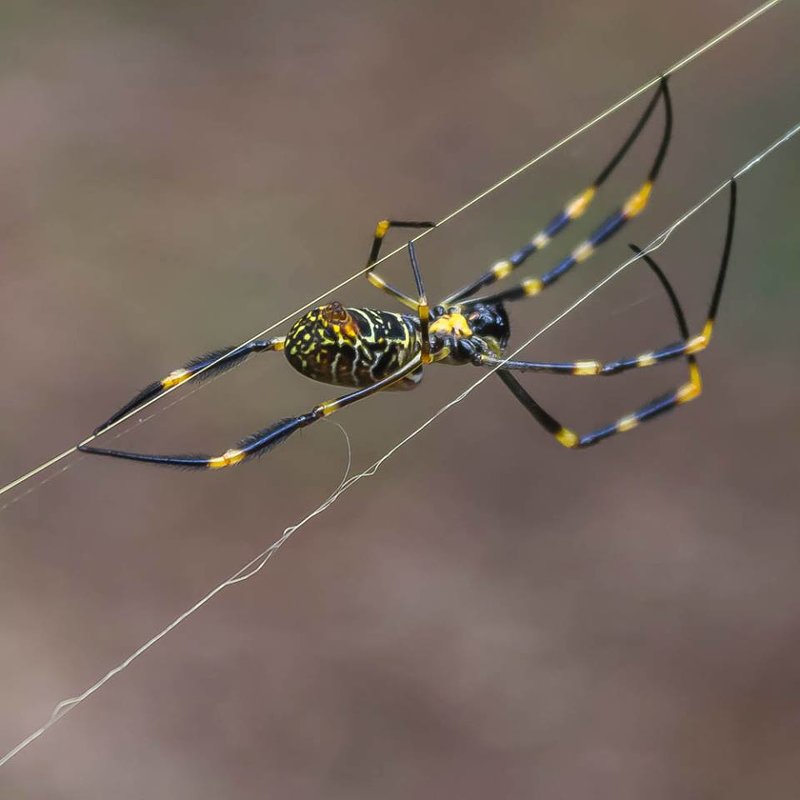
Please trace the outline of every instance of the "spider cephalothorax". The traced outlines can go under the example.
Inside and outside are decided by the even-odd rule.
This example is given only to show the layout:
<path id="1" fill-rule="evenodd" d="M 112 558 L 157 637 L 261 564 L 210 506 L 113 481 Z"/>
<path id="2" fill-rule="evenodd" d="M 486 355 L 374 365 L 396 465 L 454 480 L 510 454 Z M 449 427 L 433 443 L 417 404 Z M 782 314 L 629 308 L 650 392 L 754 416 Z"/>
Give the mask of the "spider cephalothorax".
<path id="1" fill-rule="evenodd" d="M 506 349 L 510 336 L 510 324 L 507 313 L 502 303 L 491 303 L 476 302 L 449 306 L 440 305 L 431 309 L 430 333 L 434 352 L 447 349 L 448 355 L 441 359 L 442 363 L 461 364 L 473 362 L 478 353 L 486 353 L 498 356 Z"/>
<path id="2" fill-rule="evenodd" d="M 433 228 L 430 222 L 380 220 L 376 227 L 365 273 L 368 280 L 406 306 L 406 313 L 360 308 L 346 308 L 336 301 L 312 310 L 296 321 L 286 336 L 265 340 L 255 339 L 240 347 L 224 349 L 201 357 L 146 387 L 95 431 L 96 436 L 156 396 L 192 378 L 210 375 L 242 362 L 250 353 L 284 350 L 290 365 L 302 374 L 317 381 L 354 387 L 352 391 L 317 405 L 308 412 L 281 420 L 249 437 L 219 456 L 155 455 L 80 445 L 81 451 L 120 458 L 185 467 L 215 469 L 234 465 L 287 439 L 294 432 L 374 393 L 418 385 L 427 364 L 444 363 L 494 368 L 499 378 L 541 426 L 567 448 L 583 448 L 629 429 L 697 397 L 702 387 L 695 355 L 708 345 L 730 254 L 735 212 L 736 186 L 732 184 L 725 246 L 704 332 L 691 338 L 679 302 L 664 274 L 646 255 L 643 260 L 656 274 L 670 299 L 679 327 L 681 339 L 658 349 L 605 363 L 595 360 L 552 362 L 504 360 L 502 356 L 509 341 L 510 325 L 504 304 L 537 295 L 590 256 L 629 221 L 644 210 L 666 154 L 671 132 L 672 114 L 668 87 L 665 78 L 629 136 L 589 187 L 571 200 L 526 244 L 432 308 L 428 305 L 413 243 L 409 242 L 409 253 L 416 289 L 416 298 L 394 288 L 373 270 L 384 238 L 390 228 Z M 547 413 L 513 375 L 514 370 L 585 376 L 614 375 L 633 368 L 647 367 L 680 357 L 688 360 L 689 381 L 614 422 L 582 436 L 564 427 Z M 587 210 L 600 188 L 641 133 L 659 101 L 663 100 L 666 118 L 661 142 L 648 175 L 638 189 L 562 260 L 543 274 L 486 297 L 474 297 L 482 289 L 504 279 Z"/>

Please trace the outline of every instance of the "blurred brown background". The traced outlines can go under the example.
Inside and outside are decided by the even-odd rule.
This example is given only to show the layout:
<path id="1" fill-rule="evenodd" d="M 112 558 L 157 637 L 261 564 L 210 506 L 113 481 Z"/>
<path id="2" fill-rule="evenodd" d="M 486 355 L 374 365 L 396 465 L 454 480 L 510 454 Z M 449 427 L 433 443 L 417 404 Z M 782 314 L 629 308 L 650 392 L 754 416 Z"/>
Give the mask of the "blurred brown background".
<path id="1" fill-rule="evenodd" d="M 712 349 L 702 358 L 707 394 L 684 410 L 585 453 L 565 452 L 538 429 L 494 378 L 300 531 L 257 578 L 226 591 L 6 766 L 0 775 L 3 798 L 573 798 L 796 798 L 800 771 L 800 602 L 798 294 L 799 139 L 744 177 L 729 287 Z M 6 2 L 0 9 L 0 287 L 2 484 L 77 441 L 139 388 L 194 355 L 249 337 L 362 266 L 375 220 L 384 215 L 437 219 L 749 11 L 755 0 L 536 3 L 110 2 Z M 341 480 L 346 450 L 339 430 L 320 424 L 255 464 L 218 474 L 194 474 L 80 457 L 0 514 L 0 750 L 6 751 L 47 718 L 55 702 L 82 690 L 316 506 Z M 676 136 L 651 207 L 623 236 L 554 290 L 511 311 L 519 342 L 625 258 L 627 240 L 643 244 L 799 118 L 800 7 L 788 1 L 673 78 Z M 420 244 L 429 296 L 440 296 L 517 247 L 595 174 L 642 111 L 642 97 Z M 265 356 L 199 390 L 116 441 L 131 449 L 219 451 L 247 433 L 332 395 L 330 388 L 302 379 L 278 356 Z M 526 351 L 531 358 L 619 357 L 675 338 L 669 312 L 649 273 L 634 267 Z M 478 376 L 476 370 L 431 369 L 419 391 L 383 396 L 338 415 L 353 440 L 355 468 L 364 468 Z M 602 382 L 539 375 L 525 380 L 542 402 L 581 430 L 617 417 L 683 379 L 683 367 L 676 365 Z M 722 197 L 682 226 L 658 255 L 699 326 L 708 300 L 725 227 Z M 658 138 L 661 113 L 588 216 L 533 266 L 546 269 L 644 176 Z M 359 280 L 338 295 L 349 304 L 393 305 Z M 399 283 L 412 286 L 405 255 L 384 268 Z"/>

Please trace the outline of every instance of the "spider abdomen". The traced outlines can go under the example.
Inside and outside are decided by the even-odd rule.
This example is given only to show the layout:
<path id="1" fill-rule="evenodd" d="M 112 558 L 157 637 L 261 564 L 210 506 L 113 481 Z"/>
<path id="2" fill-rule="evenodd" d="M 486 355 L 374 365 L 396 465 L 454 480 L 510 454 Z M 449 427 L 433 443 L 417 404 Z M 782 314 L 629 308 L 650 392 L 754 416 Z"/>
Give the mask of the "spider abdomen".
<path id="1" fill-rule="evenodd" d="M 286 337 L 285 352 L 289 363 L 299 372 L 309 378 L 325 383 L 357 387 L 369 386 L 390 375 L 409 362 L 420 349 L 420 338 L 417 320 L 408 315 L 380 310 L 345 308 L 337 302 L 313 310 L 296 321 Z M 409 388 L 407 383 L 397 388 Z M 410 377 L 411 384 L 418 382 Z"/>

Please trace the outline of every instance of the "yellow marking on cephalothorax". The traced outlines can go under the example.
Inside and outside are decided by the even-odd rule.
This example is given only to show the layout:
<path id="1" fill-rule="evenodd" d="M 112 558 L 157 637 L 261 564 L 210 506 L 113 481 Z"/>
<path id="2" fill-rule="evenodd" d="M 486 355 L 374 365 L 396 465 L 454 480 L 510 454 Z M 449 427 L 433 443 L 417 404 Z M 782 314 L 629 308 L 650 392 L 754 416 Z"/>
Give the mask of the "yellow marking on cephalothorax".
<path id="1" fill-rule="evenodd" d="M 540 231 L 531 241 L 532 245 L 533 245 L 538 249 L 542 249 L 548 245 L 550 241 L 550 237 L 543 231 Z"/>
<path id="2" fill-rule="evenodd" d="M 648 203 L 650 195 L 652 191 L 653 185 L 651 181 L 646 181 L 638 191 L 628 199 L 623 208 L 623 215 L 629 219 L 636 216 L 642 212 Z"/>
<path id="3" fill-rule="evenodd" d="M 530 296 L 538 294 L 543 288 L 543 282 L 538 278 L 531 278 L 523 281 L 521 285 L 526 296 Z"/>
<path id="4" fill-rule="evenodd" d="M 578 246 L 573 252 L 572 255 L 576 262 L 581 263 L 590 257 L 594 251 L 593 245 L 589 242 L 585 241 Z"/>
<path id="5" fill-rule="evenodd" d="M 384 219 L 377 223 L 375 232 L 375 236 L 379 238 L 383 238 L 389 229 L 391 224 L 389 220 Z"/>
<path id="6" fill-rule="evenodd" d="M 576 447 L 579 442 L 579 437 L 571 430 L 562 427 L 559 431 L 555 433 L 555 438 L 564 446 L 570 448 Z"/>
<path id="7" fill-rule="evenodd" d="M 686 344 L 686 353 L 689 355 L 694 354 L 705 349 L 709 343 L 703 333 L 688 340 Z"/>
<path id="8" fill-rule="evenodd" d="M 654 365 L 657 361 L 653 352 L 649 352 L 641 355 L 637 357 L 636 362 L 636 367 L 646 367 Z"/>
<path id="9" fill-rule="evenodd" d="M 591 361 L 581 361 L 575 362 L 573 369 L 573 374 L 577 376 L 586 375 L 597 375 L 601 369 L 601 365 L 599 362 L 590 360 Z"/>
<path id="10" fill-rule="evenodd" d="M 514 265 L 508 260 L 503 260 L 494 264 L 490 270 L 496 279 L 500 280 L 510 274 L 514 270 Z"/>
<path id="11" fill-rule="evenodd" d="M 165 378 L 161 382 L 162 389 L 168 389 L 179 385 L 187 380 L 190 374 L 189 370 L 185 369 L 179 369 L 172 372 Z"/>
<path id="12" fill-rule="evenodd" d="M 569 218 L 574 220 L 582 215 L 595 196 L 596 192 L 595 187 L 590 187 L 583 192 L 566 205 L 565 212 Z"/>
<path id="13" fill-rule="evenodd" d="M 238 464 L 245 459 L 246 453 L 241 450 L 234 449 L 230 449 L 223 454 L 223 455 L 210 459 L 208 463 L 208 468 L 213 469 L 218 469 Z"/>
<path id="14" fill-rule="evenodd" d="M 618 420 L 615 426 L 617 431 L 621 433 L 631 430 L 636 427 L 637 427 L 640 421 L 633 415 L 629 415 Z"/>
<path id="15" fill-rule="evenodd" d="M 431 334 L 439 333 L 452 334 L 459 336 L 468 337 L 474 334 L 466 318 L 459 313 L 441 315 L 431 323 L 429 330 Z"/>

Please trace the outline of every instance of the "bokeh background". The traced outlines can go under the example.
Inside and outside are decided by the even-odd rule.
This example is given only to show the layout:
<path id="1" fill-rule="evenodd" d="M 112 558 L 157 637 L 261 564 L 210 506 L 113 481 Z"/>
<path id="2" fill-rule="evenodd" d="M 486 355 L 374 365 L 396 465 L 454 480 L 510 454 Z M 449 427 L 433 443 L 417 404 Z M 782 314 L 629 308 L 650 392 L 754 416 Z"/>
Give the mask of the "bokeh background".
<path id="1" fill-rule="evenodd" d="M 800 139 L 781 149 L 744 178 L 730 281 L 713 346 L 702 359 L 707 394 L 678 413 L 584 453 L 564 452 L 535 426 L 494 378 L 486 383 L 295 535 L 258 577 L 227 590 L 7 765 L 0 774 L 1 796 L 11 798 L 405 798 L 409 797 L 790 798 L 800 782 L 800 622 L 798 226 Z M 517 2 L 55 2 L 8 0 L 0 11 L 0 353 L 0 484 L 79 440 L 140 387 L 197 354 L 248 338 L 361 267 L 379 217 L 439 218 L 750 10 L 753 0 Z M 313 509 L 340 482 L 347 458 L 341 431 L 321 423 L 255 464 L 217 474 L 193 474 L 75 456 L 44 483 L 34 479 L 0 515 L 0 748 L 4 753 L 47 718 L 56 701 L 81 691 Z M 547 294 L 513 309 L 516 342 L 525 339 L 627 256 L 626 241 L 644 243 L 799 119 L 800 7 L 787 1 L 674 77 L 675 139 L 651 207 L 617 242 Z M 440 295 L 518 247 L 596 172 L 642 111 L 642 97 L 419 244 L 430 297 Z M 280 356 L 265 356 L 192 392 L 116 440 L 128 448 L 165 452 L 224 449 L 243 435 L 332 394 L 293 372 Z M 615 357 L 673 340 L 673 322 L 651 275 L 635 266 L 536 342 L 526 355 L 543 358 Z M 431 369 L 419 391 L 385 395 L 337 416 L 351 438 L 355 470 L 368 465 L 477 377 L 475 370 Z M 542 402 L 580 430 L 613 419 L 683 379 L 683 367 L 676 365 L 604 381 L 529 375 L 525 382 Z M 659 254 L 697 326 L 703 319 L 723 238 L 724 195 L 680 228 Z M 533 264 L 546 269 L 643 177 L 660 134 L 660 115 L 581 224 Z M 360 279 L 339 293 L 346 303 L 393 307 Z M 403 255 L 387 263 L 384 272 L 411 288 Z"/>

